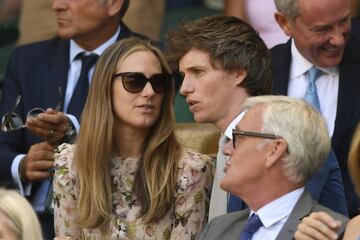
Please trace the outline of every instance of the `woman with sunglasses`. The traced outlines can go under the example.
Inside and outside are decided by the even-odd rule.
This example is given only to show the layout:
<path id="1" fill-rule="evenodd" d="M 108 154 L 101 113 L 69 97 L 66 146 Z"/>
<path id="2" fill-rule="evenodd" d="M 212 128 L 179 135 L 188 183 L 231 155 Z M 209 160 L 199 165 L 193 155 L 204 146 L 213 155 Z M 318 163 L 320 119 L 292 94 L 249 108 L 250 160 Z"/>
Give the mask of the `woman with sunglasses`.
<path id="1" fill-rule="evenodd" d="M 194 239 L 198 235 L 205 223 L 213 170 L 212 164 L 209 157 L 183 149 L 174 136 L 174 114 L 173 110 L 174 86 L 169 67 L 160 51 L 146 43 L 133 37 L 116 43 L 104 52 L 97 62 L 87 100 L 82 116 L 80 131 L 74 145 L 64 144 L 59 147 L 55 156 L 54 199 L 55 228 L 57 237 L 71 236 L 75 239 Z"/>

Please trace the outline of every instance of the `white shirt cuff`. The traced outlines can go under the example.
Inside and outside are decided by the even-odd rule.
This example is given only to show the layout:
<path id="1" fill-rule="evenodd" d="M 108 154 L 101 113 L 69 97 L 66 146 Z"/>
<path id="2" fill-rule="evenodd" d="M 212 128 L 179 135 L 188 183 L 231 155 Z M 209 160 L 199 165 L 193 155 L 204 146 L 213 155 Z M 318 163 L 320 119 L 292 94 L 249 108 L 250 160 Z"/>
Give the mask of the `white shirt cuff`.
<path id="1" fill-rule="evenodd" d="M 70 120 L 74 126 L 76 130 L 76 133 L 80 132 L 79 131 L 80 125 L 76 117 L 70 114 L 66 114 L 66 115 Z"/>
<path id="2" fill-rule="evenodd" d="M 31 192 L 32 183 L 28 183 L 24 185 L 23 184 L 20 177 L 19 169 L 20 161 L 27 155 L 23 154 L 19 154 L 13 159 L 11 167 L 11 173 L 14 181 L 15 181 L 19 188 L 21 195 L 25 196 L 29 196 Z"/>

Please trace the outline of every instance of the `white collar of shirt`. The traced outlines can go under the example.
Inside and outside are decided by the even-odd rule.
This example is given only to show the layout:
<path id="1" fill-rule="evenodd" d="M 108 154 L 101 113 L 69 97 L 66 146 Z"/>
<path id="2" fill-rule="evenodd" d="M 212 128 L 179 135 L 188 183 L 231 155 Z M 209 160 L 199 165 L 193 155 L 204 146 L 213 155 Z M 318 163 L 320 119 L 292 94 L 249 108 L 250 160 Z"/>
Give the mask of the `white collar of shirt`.
<path id="1" fill-rule="evenodd" d="M 236 128 L 236 126 L 241 120 L 244 116 L 247 111 L 248 110 L 245 110 L 243 111 L 229 124 L 224 133 L 224 134 L 227 138 L 232 139 L 232 130 Z"/>
<path id="2" fill-rule="evenodd" d="M 116 32 L 112 37 L 97 48 L 94 50 L 90 52 L 85 50 L 80 46 L 72 39 L 70 41 L 70 47 L 69 62 L 72 63 L 77 55 L 80 53 L 85 52 L 85 55 L 88 55 L 92 53 L 96 54 L 99 56 L 111 45 L 116 42 L 117 39 L 120 32 L 120 26 L 119 26 Z"/>
<path id="3" fill-rule="evenodd" d="M 263 225 L 257 232 L 255 232 L 252 239 L 254 240 L 259 239 L 275 239 L 279 233 L 284 224 L 287 220 L 290 214 L 304 191 L 304 187 L 301 187 L 286 194 L 269 203 L 261 208 L 256 212 L 251 209 L 249 217 L 254 213 L 258 215 Z"/>
<path id="4" fill-rule="evenodd" d="M 292 62 L 290 70 L 290 79 L 298 77 L 305 74 L 314 64 L 313 64 L 306 59 L 302 55 L 297 48 L 294 42 L 294 38 L 291 41 L 291 46 Z M 327 74 L 334 75 L 338 74 L 338 67 L 334 67 L 328 68 L 317 67 Z"/>
<path id="5" fill-rule="evenodd" d="M 332 136 L 335 126 L 335 121 L 337 109 L 338 94 L 339 86 L 339 71 L 338 66 L 328 68 L 323 68 L 317 67 L 327 74 L 322 74 L 316 81 L 317 91 L 320 103 L 320 107 L 322 115 L 325 119 L 328 130 L 329 135 Z M 287 93 L 288 96 L 296 98 L 303 98 L 306 92 L 308 84 L 308 80 L 307 71 L 314 65 L 303 57 L 295 45 L 294 41 L 292 38 L 291 47 L 291 51 L 292 57 L 290 69 L 288 86 Z"/>

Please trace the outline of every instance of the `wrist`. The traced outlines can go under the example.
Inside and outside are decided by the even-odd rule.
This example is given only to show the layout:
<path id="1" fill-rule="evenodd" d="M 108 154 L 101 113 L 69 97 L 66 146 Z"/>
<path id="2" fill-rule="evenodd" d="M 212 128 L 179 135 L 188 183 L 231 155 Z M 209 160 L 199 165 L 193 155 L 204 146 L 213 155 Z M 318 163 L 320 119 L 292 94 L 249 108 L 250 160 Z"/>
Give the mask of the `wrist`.
<path id="1" fill-rule="evenodd" d="M 27 183 L 28 181 L 28 180 L 26 176 L 26 166 L 25 162 L 26 156 L 23 158 L 22 158 L 19 164 L 19 173 L 21 181 Z"/>

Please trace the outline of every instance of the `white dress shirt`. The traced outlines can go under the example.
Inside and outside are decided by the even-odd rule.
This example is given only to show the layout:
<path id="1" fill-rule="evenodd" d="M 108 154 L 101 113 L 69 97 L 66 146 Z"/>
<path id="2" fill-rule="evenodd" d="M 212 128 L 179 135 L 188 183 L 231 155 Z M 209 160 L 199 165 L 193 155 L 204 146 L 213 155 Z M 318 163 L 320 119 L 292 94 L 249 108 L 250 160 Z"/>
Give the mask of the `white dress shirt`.
<path id="1" fill-rule="evenodd" d="M 337 107 L 338 96 L 339 82 L 339 72 L 338 67 L 326 68 L 317 67 L 324 72 L 316 81 L 317 92 L 320 104 L 320 109 L 323 116 L 327 125 L 329 135 L 332 136 L 334 130 Z M 292 39 L 291 48 L 292 60 L 290 69 L 288 90 L 287 95 L 291 97 L 299 98 L 303 98 L 305 94 L 308 85 L 307 72 L 313 65 L 313 64 L 303 57 L 296 47 Z"/>
<path id="2" fill-rule="evenodd" d="M 263 224 L 263 226 L 258 229 L 253 235 L 252 240 L 270 240 L 275 239 L 284 225 L 300 197 L 304 191 L 304 186 L 288 193 L 260 208 L 256 213 L 251 209 L 249 217 L 254 213 L 258 215 L 260 219 Z"/>
<path id="3" fill-rule="evenodd" d="M 67 87 L 65 93 L 64 110 L 65 114 L 69 104 L 70 100 L 77 83 L 80 74 L 81 68 L 81 60 L 75 60 L 75 57 L 80 53 L 84 51 L 86 55 L 94 53 L 100 56 L 111 44 L 115 43 L 121 30 L 120 25 L 115 34 L 108 40 L 100 46 L 91 52 L 89 52 L 83 49 L 74 41 L 70 39 L 70 54 L 69 52 L 70 59 L 70 63 L 67 83 Z M 19 170 L 20 161 L 27 155 L 23 154 L 18 154 L 14 159 L 11 166 L 11 171 L 13 179 L 17 184 L 19 188 L 21 194 L 25 196 L 30 196 L 32 184 L 30 183 L 25 185 L 21 182 Z M 43 181 L 38 190 L 33 198 L 32 203 L 33 206 L 36 211 L 44 211 L 46 197 L 49 185 L 49 181 Z M 67 117 L 69 117 L 78 132 L 80 126 L 78 121 L 75 116 L 68 114 L 67 113 Z M 92 67 L 89 72 L 89 82 L 92 75 L 95 67 Z"/>

